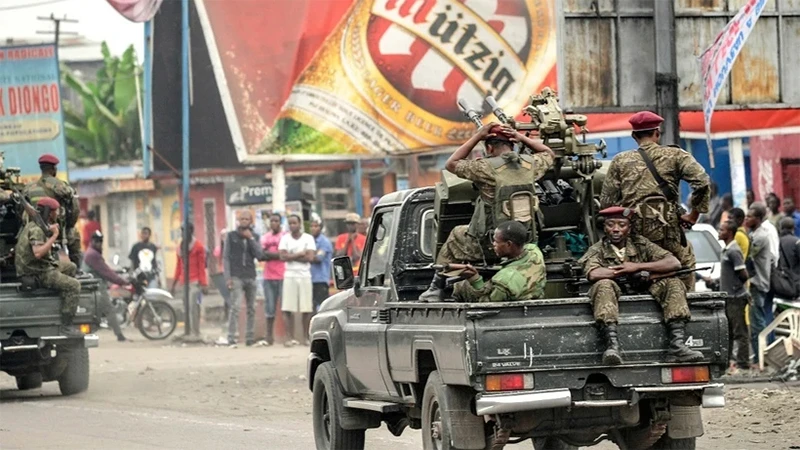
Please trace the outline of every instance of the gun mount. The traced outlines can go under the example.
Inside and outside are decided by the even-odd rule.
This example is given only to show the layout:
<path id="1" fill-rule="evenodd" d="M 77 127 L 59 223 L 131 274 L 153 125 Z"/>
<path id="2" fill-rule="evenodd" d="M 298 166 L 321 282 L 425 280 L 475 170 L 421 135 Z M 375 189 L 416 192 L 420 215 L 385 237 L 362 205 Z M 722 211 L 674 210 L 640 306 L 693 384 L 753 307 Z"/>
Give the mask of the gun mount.
<path id="1" fill-rule="evenodd" d="M 514 119 L 514 115 L 505 112 L 491 96 L 486 97 L 484 114 L 492 113 L 500 122 L 540 139 L 555 152 L 556 158 L 552 168 L 536 183 L 536 192 L 539 202 L 535 223 L 535 235 L 544 254 L 548 275 L 548 296 L 568 295 L 567 285 L 577 281 L 576 262 L 587 248 L 599 238 L 595 224 L 597 178 L 602 178 L 602 163 L 595 157 L 599 153 L 604 155 L 605 143 L 587 143 L 585 137 L 587 131 L 587 116 L 578 114 L 565 114 L 559 104 L 557 95 L 551 88 L 545 88 L 540 94 L 532 96 L 529 104 L 522 111 L 524 116 L 530 118 L 529 122 Z M 436 254 L 454 227 L 468 223 L 474 210 L 474 202 L 478 194 L 471 182 L 460 178 L 449 172 L 443 170 L 441 182 L 437 183 L 434 212 L 436 227 L 434 248 Z M 482 124 L 481 117 L 463 100 L 459 100 L 459 106 L 467 118 L 479 128 Z M 519 152 L 531 152 L 528 148 L 519 143 Z"/>

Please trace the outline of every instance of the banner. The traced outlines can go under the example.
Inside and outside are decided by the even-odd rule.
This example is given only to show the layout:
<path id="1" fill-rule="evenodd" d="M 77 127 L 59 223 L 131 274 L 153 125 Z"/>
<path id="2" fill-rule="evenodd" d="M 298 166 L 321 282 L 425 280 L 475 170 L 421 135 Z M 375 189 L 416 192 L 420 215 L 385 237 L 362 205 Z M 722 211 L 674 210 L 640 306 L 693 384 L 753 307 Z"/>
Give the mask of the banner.
<path id="1" fill-rule="evenodd" d="M 706 137 L 709 149 L 711 146 L 711 120 L 719 94 L 725 82 L 739 53 L 765 7 L 767 0 L 749 0 L 730 21 L 716 38 L 714 43 L 704 51 L 700 58 L 702 84 L 703 88 L 703 108 Z"/>
<path id="2" fill-rule="evenodd" d="M 59 167 L 60 176 L 65 177 L 67 160 L 60 90 L 59 69 L 55 46 L 51 44 L 34 46 L 0 47 L 0 152 L 4 153 L 6 167 L 19 167 L 25 181 L 41 175 L 37 158 L 46 153 L 51 153 L 61 160 Z"/>
<path id="3" fill-rule="evenodd" d="M 163 0 L 107 0 L 111 6 L 127 19 L 133 22 L 146 22 L 153 18 L 158 10 Z"/>
<path id="4" fill-rule="evenodd" d="M 286 14 L 286 2 L 197 1 L 196 5 L 239 160 L 243 162 L 268 162 L 278 160 L 330 159 L 392 155 L 423 151 L 438 147 L 458 145 L 474 133 L 474 127 L 459 111 L 456 100 L 463 97 L 471 107 L 483 113 L 484 121 L 495 119 L 482 99 L 491 93 L 504 109 L 515 115 L 529 100 L 529 96 L 547 85 L 555 88 L 556 44 L 556 15 L 555 0 L 299 0 L 292 3 L 292 14 Z"/>

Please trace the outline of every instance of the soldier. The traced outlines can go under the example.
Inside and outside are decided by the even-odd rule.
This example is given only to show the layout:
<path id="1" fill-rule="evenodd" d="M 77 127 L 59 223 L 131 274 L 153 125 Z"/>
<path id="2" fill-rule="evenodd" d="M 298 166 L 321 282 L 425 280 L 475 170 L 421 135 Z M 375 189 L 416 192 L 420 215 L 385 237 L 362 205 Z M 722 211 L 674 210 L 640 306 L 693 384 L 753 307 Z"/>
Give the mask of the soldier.
<path id="1" fill-rule="evenodd" d="M 452 230 L 437 257 L 437 264 L 445 265 L 460 262 L 476 262 L 495 258 L 488 247 L 495 224 L 511 219 L 525 223 L 531 232 L 537 205 L 534 183 L 543 176 L 553 164 L 555 156 L 551 149 L 538 140 L 532 139 L 507 126 L 502 126 L 496 123 L 490 123 L 481 127 L 478 132 L 454 152 L 445 164 L 446 169 L 459 177 L 472 181 L 480 194 L 469 226 L 457 226 Z M 429 289 L 420 297 L 420 301 L 441 301 L 445 278 L 437 272 Z M 474 160 L 466 159 L 481 140 L 485 140 L 487 158 Z M 519 141 L 536 152 L 532 155 L 519 155 L 513 151 L 513 143 Z"/>
<path id="2" fill-rule="evenodd" d="M 603 355 L 603 364 L 616 365 L 622 363 L 617 336 L 618 302 L 621 290 L 615 279 L 624 276 L 642 279 L 643 271 L 649 272 L 648 275 L 667 274 L 680 269 L 681 265 L 676 257 L 647 239 L 635 234 L 631 236 L 634 213 L 632 209 L 620 207 L 610 207 L 599 212 L 605 219 L 604 227 L 605 238 L 591 246 L 579 261 L 588 280 L 594 283 L 589 292 L 589 296 L 592 301 L 595 320 L 602 329 L 607 347 Z M 663 277 L 649 284 L 646 290 L 660 302 L 669 333 L 670 344 L 667 362 L 691 362 L 703 360 L 703 354 L 685 347 L 685 325 L 690 318 L 685 286 L 677 277 Z"/>
<path id="3" fill-rule="evenodd" d="M 63 213 L 59 217 L 59 224 L 61 228 L 62 244 L 65 240 L 70 259 L 77 267 L 81 266 L 82 253 L 79 233 L 75 228 L 78 219 L 79 209 L 78 197 L 74 189 L 67 182 L 57 178 L 57 166 L 60 162 L 58 158 L 51 154 L 44 154 L 38 160 L 42 174 L 40 179 L 27 185 L 22 193 L 29 199 L 32 204 L 36 204 L 40 198 L 47 197 L 56 199 L 63 208 Z"/>
<path id="4" fill-rule="evenodd" d="M 78 306 L 81 284 L 74 277 L 78 269 L 73 263 L 58 261 L 52 247 L 59 237 L 59 227 L 57 222 L 60 205 L 55 199 L 48 197 L 41 197 L 37 203 L 37 210 L 49 227 L 48 232 L 52 234 L 47 238 L 45 231 L 33 220 L 28 221 L 19 234 L 15 250 L 15 263 L 17 275 L 24 283 L 58 291 L 62 297 L 61 316 L 63 326 L 62 331 L 66 334 L 79 334 L 72 326 L 72 321 Z"/>
<path id="5" fill-rule="evenodd" d="M 461 275 L 465 280 L 456 284 L 454 290 L 454 297 L 460 301 L 471 302 L 501 302 L 519 300 L 537 299 L 543 296 L 546 278 L 546 272 L 542 253 L 536 244 L 528 243 L 528 228 L 518 221 L 507 221 L 500 224 L 494 231 L 493 247 L 497 256 L 506 259 L 500 264 L 504 267 L 499 271 L 487 282 L 479 275 L 475 268 L 470 265 L 466 265 Z"/>
<path id="6" fill-rule="evenodd" d="M 694 268 L 696 260 L 692 246 L 685 238 L 682 226 L 696 223 L 700 213 L 708 213 L 710 192 L 709 178 L 702 166 L 687 152 L 678 146 L 659 146 L 661 134 L 659 128 L 664 119 L 650 111 L 643 111 L 632 116 L 629 120 L 633 129 L 632 136 L 639 145 L 638 151 L 626 151 L 615 156 L 608 169 L 600 197 L 601 208 L 617 205 L 636 209 L 637 219 L 633 226 L 637 233 L 670 252 L 677 257 L 683 267 Z M 693 190 L 690 201 L 691 213 L 679 215 L 679 183 L 682 179 L 687 181 Z M 689 291 L 694 289 L 694 273 L 681 277 Z"/>

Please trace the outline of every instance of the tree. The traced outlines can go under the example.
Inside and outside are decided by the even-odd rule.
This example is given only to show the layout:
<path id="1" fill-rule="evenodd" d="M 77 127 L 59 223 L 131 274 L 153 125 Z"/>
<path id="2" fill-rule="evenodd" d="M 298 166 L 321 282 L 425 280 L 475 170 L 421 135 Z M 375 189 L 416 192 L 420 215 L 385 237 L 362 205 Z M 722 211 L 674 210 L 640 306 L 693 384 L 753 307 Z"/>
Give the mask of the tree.
<path id="1" fill-rule="evenodd" d="M 64 85 L 79 94 L 82 101 L 82 111 L 74 105 L 64 102 L 65 129 L 68 148 L 68 159 L 81 166 L 99 164 L 127 162 L 142 159 L 142 145 L 137 97 L 136 77 L 141 77 L 141 69 L 136 63 L 133 46 L 129 47 L 121 57 L 111 56 L 107 44 L 103 41 L 102 46 L 103 66 L 97 71 L 97 81 L 84 83 L 68 68 L 62 66 L 62 77 Z"/>

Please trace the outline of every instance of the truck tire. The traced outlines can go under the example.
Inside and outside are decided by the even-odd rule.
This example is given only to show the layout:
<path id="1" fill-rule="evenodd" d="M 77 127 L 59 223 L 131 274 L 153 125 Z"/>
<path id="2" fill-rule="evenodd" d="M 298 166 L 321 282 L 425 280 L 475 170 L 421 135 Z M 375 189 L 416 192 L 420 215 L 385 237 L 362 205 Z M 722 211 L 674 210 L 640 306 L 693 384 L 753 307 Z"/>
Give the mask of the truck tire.
<path id="1" fill-rule="evenodd" d="M 33 373 L 16 377 L 16 383 L 19 390 L 27 390 L 36 389 L 41 387 L 43 382 L 43 377 L 41 372 Z"/>
<path id="2" fill-rule="evenodd" d="M 87 390 L 89 383 L 89 360 L 88 349 L 84 348 L 73 348 L 65 351 L 64 355 L 66 358 L 67 363 L 66 367 L 59 377 L 58 382 L 61 393 L 66 396 L 73 395 Z"/>
<path id="3" fill-rule="evenodd" d="M 673 439 L 665 434 L 653 445 L 652 450 L 696 450 L 696 438 Z"/>
<path id="4" fill-rule="evenodd" d="M 341 427 L 341 419 L 339 415 L 343 408 L 343 396 L 334 367 L 331 362 L 325 362 L 318 367 L 314 377 L 313 390 L 313 424 L 316 446 L 317 450 L 364 450 L 365 430 L 346 430 Z"/>
<path id="5" fill-rule="evenodd" d="M 422 412 L 421 427 L 423 446 L 423 450 L 459 450 L 451 444 L 452 431 L 447 424 L 457 422 L 464 422 L 464 417 L 446 416 L 450 409 L 442 406 L 446 403 L 452 406 L 451 401 L 448 397 L 448 390 L 453 388 L 445 385 L 437 371 L 432 371 L 428 377 L 422 397 Z M 487 449 L 491 448 L 493 442 L 492 435 L 485 433 L 481 430 L 481 434 L 485 436 L 485 444 L 482 448 Z"/>
<path id="6" fill-rule="evenodd" d="M 533 446 L 534 450 L 577 450 L 578 447 L 568 444 L 560 439 L 553 436 L 543 438 L 533 438 Z"/>

